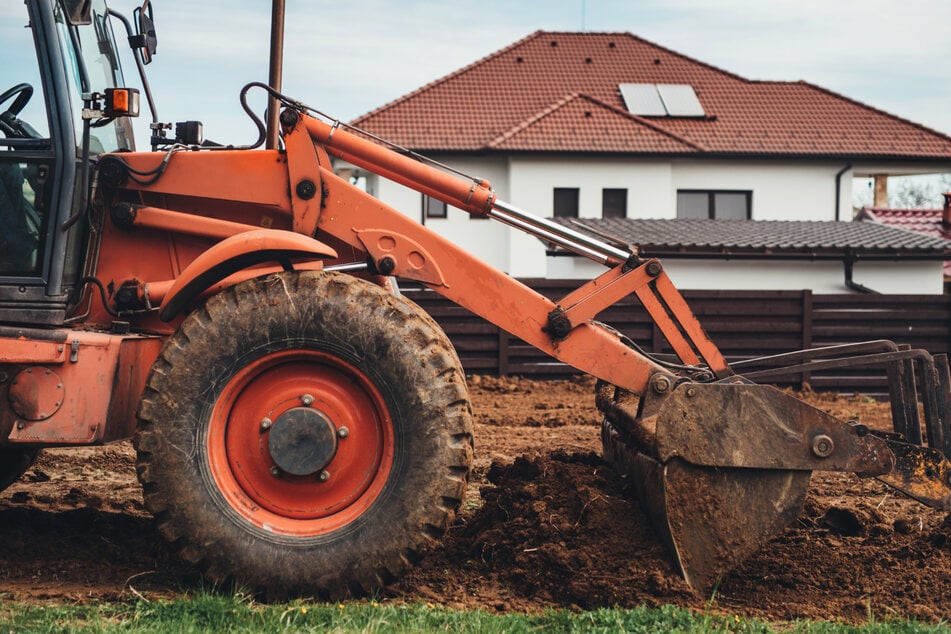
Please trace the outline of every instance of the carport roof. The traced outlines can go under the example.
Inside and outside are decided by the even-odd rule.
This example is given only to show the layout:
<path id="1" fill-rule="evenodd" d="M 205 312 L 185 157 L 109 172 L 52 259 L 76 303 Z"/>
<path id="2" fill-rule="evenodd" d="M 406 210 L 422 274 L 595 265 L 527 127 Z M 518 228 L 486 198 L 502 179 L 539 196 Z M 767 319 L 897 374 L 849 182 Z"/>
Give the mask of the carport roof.
<path id="1" fill-rule="evenodd" d="M 722 259 L 755 257 L 837 259 L 916 259 L 939 260 L 951 259 L 951 241 L 871 222 L 716 220 L 703 219 L 558 218 L 557 222 L 616 245 L 634 245 L 643 257 L 701 257 Z"/>

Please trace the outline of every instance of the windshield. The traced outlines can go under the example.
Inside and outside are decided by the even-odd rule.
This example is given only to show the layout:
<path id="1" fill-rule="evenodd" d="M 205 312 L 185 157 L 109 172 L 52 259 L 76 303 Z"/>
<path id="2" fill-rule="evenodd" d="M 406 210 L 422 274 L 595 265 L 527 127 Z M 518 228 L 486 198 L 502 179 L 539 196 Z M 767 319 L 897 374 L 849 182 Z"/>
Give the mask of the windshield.
<path id="1" fill-rule="evenodd" d="M 87 92 L 102 92 L 107 88 L 122 86 L 122 79 L 114 36 L 104 0 L 92 0 L 92 24 L 70 28 L 61 8 L 57 3 L 55 18 L 60 41 L 64 54 L 67 75 L 70 79 L 70 94 L 77 134 L 82 130 L 82 85 L 79 58 L 83 61 L 90 85 L 86 88 Z M 123 149 L 133 149 L 133 145 L 130 122 L 124 117 L 100 126 L 93 126 L 90 131 L 90 152 L 95 154 Z"/>

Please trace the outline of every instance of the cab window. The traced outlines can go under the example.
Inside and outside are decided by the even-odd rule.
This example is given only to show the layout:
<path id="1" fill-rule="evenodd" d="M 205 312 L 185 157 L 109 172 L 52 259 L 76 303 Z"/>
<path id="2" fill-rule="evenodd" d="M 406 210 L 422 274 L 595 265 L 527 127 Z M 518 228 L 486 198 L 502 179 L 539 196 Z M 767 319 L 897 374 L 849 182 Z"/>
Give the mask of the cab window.
<path id="1" fill-rule="evenodd" d="M 53 161 L 45 96 L 28 11 L 24 3 L 9 2 L 0 9 L 0 80 L 0 276 L 29 276 L 38 274 L 42 265 L 42 248 L 49 208 L 49 199 L 45 183 Z"/>
<path id="2" fill-rule="evenodd" d="M 80 58 L 87 73 L 89 84 L 87 91 L 103 93 L 106 88 L 117 87 L 123 83 L 112 27 L 104 0 L 93 0 L 91 10 L 92 24 L 79 27 L 71 27 L 58 4 L 54 14 L 61 46 L 65 55 L 66 73 L 69 80 L 70 98 L 77 136 L 77 148 L 81 142 L 83 95 L 84 90 L 81 77 Z M 133 149 L 131 125 L 126 117 L 112 121 L 97 121 L 90 131 L 90 152 L 94 154 Z"/>

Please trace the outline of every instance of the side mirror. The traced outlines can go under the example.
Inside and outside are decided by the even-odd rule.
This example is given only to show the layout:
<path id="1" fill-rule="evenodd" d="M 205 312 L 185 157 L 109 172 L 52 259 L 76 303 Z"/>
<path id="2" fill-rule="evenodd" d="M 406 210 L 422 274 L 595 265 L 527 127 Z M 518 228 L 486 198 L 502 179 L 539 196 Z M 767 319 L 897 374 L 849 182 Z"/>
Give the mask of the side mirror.
<path id="1" fill-rule="evenodd" d="M 134 9 L 133 16 L 136 23 L 137 33 L 135 39 L 134 45 L 139 49 L 143 64 L 150 64 L 157 49 L 157 37 L 155 29 L 152 7 L 149 0 L 145 0 L 142 6 Z"/>

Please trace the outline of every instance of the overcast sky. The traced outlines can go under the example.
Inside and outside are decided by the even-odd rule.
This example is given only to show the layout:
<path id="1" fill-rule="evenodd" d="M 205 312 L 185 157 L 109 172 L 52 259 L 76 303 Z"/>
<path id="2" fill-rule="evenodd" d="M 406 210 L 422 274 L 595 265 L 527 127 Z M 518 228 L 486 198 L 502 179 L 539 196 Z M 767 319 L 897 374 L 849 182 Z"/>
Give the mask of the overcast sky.
<path id="1" fill-rule="evenodd" d="M 666 47 L 750 79 L 805 80 L 951 135 L 951 3 L 946 0 L 766 0 L 453 0 L 373 0 L 334 2 L 327 0 L 286 0 L 285 93 L 343 120 L 352 119 L 539 30 L 628 31 Z M 161 120 L 198 119 L 204 121 L 206 137 L 226 143 L 245 143 L 255 136 L 239 107 L 237 94 L 244 83 L 267 80 L 270 3 L 266 0 L 188 1 L 153 0 L 159 43 L 158 55 L 148 68 Z M 112 6 L 131 14 L 134 0 L 113 0 Z M 504 100 L 507 87 L 500 85 L 498 93 L 484 98 Z M 127 84 L 138 82 L 127 63 Z"/>

